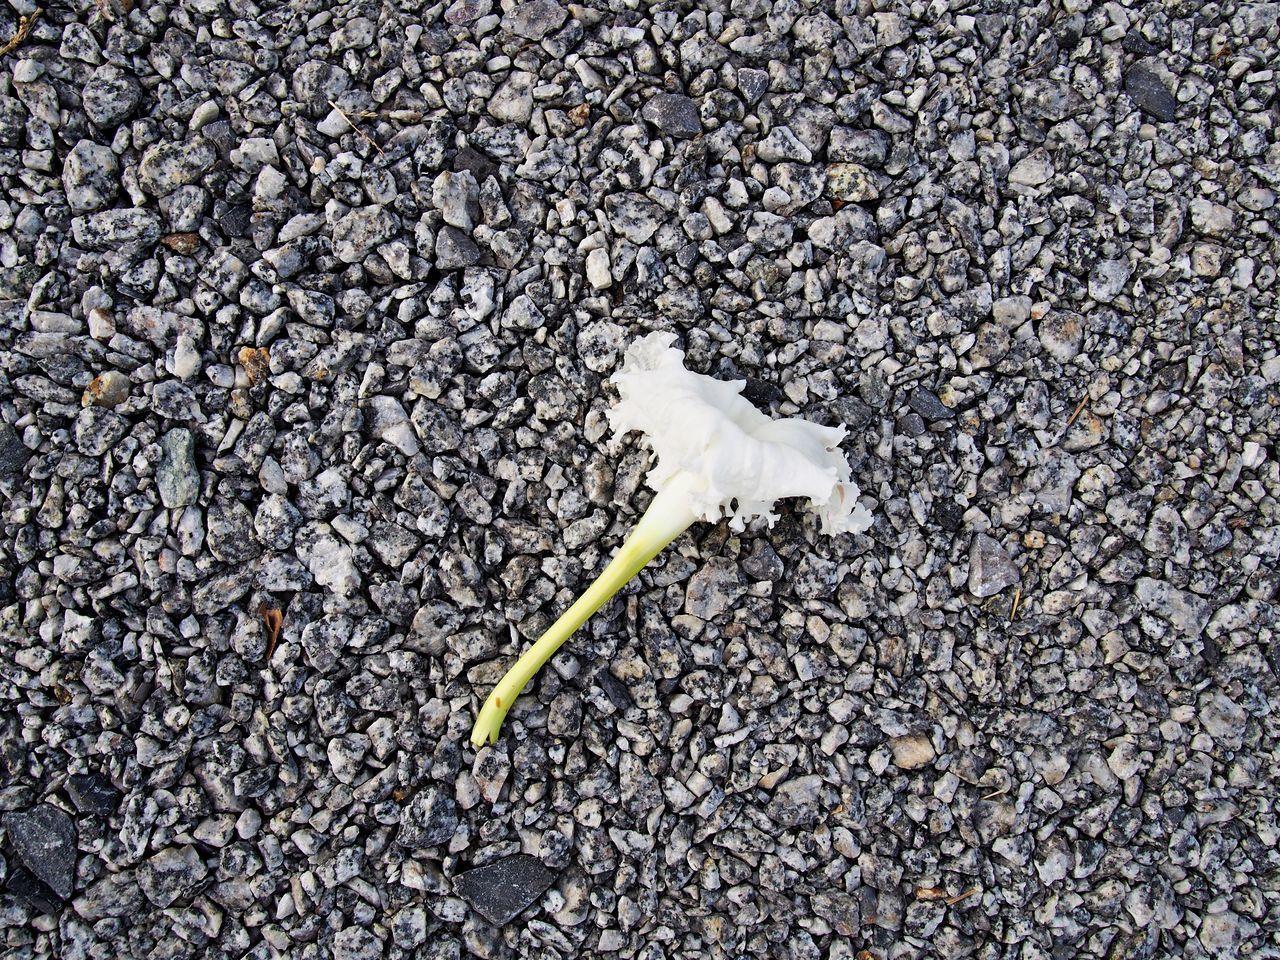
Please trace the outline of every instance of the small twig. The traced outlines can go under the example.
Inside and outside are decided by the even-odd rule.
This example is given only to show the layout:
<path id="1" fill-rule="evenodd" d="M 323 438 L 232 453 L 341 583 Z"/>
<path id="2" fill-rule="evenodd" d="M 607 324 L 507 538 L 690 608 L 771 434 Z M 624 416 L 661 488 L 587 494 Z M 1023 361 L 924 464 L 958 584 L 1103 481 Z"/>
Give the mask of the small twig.
<path id="1" fill-rule="evenodd" d="M 1021 588 L 1020 586 L 1016 588 L 1010 611 L 1009 618 L 1011 622 L 1016 619 L 1016 617 L 1021 597 Z"/>
<path id="2" fill-rule="evenodd" d="M 990 800 L 1003 795 L 1007 793 L 1010 789 L 1008 785 L 1006 785 L 988 794 L 981 797 L 980 799 L 984 801 Z"/>
<path id="3" fill-rule="evenodd" d="M 20 17 L 15 33 L 12 38 L 0 46 L 0 56 L 10 53 L 24 42 L 30 34 L 35 22 L 42 13 L 42 9 L 37 8 L 29 17 L 24 15 Z"/>
<path id="4" fill-rule="evenodd" d="M 1083 398 L 1082 398 L 1073 411 L 1066 424 L 1067 429 L 1071 426 L 1083 411 L 1088 399 L 1087 395 Z"/>
<path id="5" fill-rule="evenodd" d="M 978 887 L 973 887 L 958 895 L 949 898 L 945 901 L 948 906 L 952 906 L 980 892 Z"/>
<path id="6" fill-rule="evenodd" d="M 356 133 L 372 146 L 381 156 L 385 156 L 384 152 L 380 146 L 367 134 L 357 126 L 350 116 L 335 102 L 330 99 L 329 103 L 346 121 Z"/>

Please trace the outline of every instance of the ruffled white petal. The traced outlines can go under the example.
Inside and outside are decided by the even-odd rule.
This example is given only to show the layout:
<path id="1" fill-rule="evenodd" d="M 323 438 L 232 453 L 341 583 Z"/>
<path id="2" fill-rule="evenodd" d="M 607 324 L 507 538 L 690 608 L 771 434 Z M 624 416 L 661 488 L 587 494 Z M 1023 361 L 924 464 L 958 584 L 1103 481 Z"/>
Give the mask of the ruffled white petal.
<path id="1" fill-rule="evenodd" d="M 859 491 L 839 447 L 845 429 L 825 427 L 797 418 L 773 420 L 741 396 L 744 381 L 721 381 L 684 369 L 683 352 L 673 346 L 676 337 L 670 333 L 652 333 L 629 345 L 622 368 L 612 377 L 621 399 L 607 414 L 617 437 L 631 431 L 642 432 L 656 459 L 646 479 L 651 488 L 659 491 L 681 474 L 693 475 L 692 507 L 698 518 L 713 521 L 728 513 L 733 529 L 740 530 L 757 515 L 773 524 L 776 499 L 805 496 L 826 533 L 862 532 L 872 524 L 869 512 L 857 503 Z"/>

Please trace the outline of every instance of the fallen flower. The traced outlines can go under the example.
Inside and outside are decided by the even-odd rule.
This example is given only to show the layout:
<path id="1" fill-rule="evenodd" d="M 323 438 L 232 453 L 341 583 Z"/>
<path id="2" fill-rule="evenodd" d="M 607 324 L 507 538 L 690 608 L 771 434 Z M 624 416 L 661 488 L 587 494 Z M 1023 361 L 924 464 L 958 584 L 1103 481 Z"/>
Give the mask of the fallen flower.
<path id="1" fill-rule="evenodd" d="M 716 521 L 728 513 L 732 530 L 741 531 L 749 520 L 762 516 L 771 526 L 778 516 L 771 511 L 777 499 L 804 496 L 827 534 L 866 531 L 872 522 L 868 510 L 856 502 L 859 494 L 847 461 L 837 447 L 846 435 L 843 427 L 824 427 L 799 418 L 773 420 L 741 396 L 744 381 L 722 381 L 686 370 L 672 333 L 652 333 L 629 345 L 621 370 L 612 378 L 621 398 L 608 414 L 617 444 L 627 432 L 641 431 L 656 460 L 645 481 L 656 492 L 653 500 L 614 558 L 582 595 L 502 677 L 480 711 L 470 739 L 475 746 L 496 742 L 503 719 L 521 691 L 558 648 L 659 552 L 697 520 Z"/>

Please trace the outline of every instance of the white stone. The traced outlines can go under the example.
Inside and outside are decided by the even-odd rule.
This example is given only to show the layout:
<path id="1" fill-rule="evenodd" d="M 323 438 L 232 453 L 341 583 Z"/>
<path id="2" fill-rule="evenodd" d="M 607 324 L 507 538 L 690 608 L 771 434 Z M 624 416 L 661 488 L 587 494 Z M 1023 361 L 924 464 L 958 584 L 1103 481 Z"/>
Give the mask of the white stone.
<path id="1" fill-rule="evenodd" d="M 1037 151 L 1017 162 L 1009 172 L 1009 182 L 1013 184 L 1031 187 L 1040 185 L 1048 181 L 1053 175 L 1053 167 L 1047 154 L 1042 151 Z"/>
<path id="2" fill-rule="evenodd" d="M 1192 225 L 1202 233 L 1218 237 L 1228 236 L 1234 228 L 1235 218 L 1234 213 L 1227 207 L 1202 198 L 1195 198 L 1190 202 L 1189 209 Z"/>
<path id="3" fill-rule="evenodd" d="M 466 312 L 473 320 L 480 321 L 491 314 L 495 305 L 494 293 L 495 289 L 494 277 L 487 270 L 477 269 L 467 269 L 461 294 Z"/>
<path id="4" fill-rule="evenodd" d="M 201 355 L 192 338 L 188 335 L 182 334 L 177 337 L 168 368 L 173 375 L 183 380 L 188 380 L 199 372 L 202 367 Z"/>
<path id="5" fill-rule="evenodd" d="M 532 74 L 521 71 L 514 71 L 488 102 L 488 111 L 495 119 L 505 123 L 526 124 L 531 117 L 533 106 L 532 86 L 535 78 Z"/>
<path id="6" fill-rule="evenodd" d="M 586 260 L 586 272 L 588 281 L 595 290 L 604 290 L 612 285 L 612 277 L 610 271 L 610 262 L 608 252 L 602 249 L 595 249 L 588 254 Z"/>
<path id="7" fill-rule="evenodd" d="M 375 437 L 391 444 L 408 456 L 412 456 L 420 451 L 420 443 L 405 411 L 399 400 L 392 396 L 379 395 L 373 397 L 368 401 L 371 424 L 370 428 Z"/>
<path id="8" fill-rule="evenodd" d="M 333 536 L 331 528 L 325 524 L 320 524 L 316 537 L 298 541 L 298 556 L 305 564 L 319 586 L 329 588 L 342 597 L 348 596 L 359 586 L 360 576 L 354 565 L 351 548 Z"/>
<path id="9" fill-rule="evenodd" d="M 87 319 L 90 336 L 96 340 L 104 341 L 112 338 L 117 332 L 113 316 L 108 310 L 98 307 L 89 311 Z"/>

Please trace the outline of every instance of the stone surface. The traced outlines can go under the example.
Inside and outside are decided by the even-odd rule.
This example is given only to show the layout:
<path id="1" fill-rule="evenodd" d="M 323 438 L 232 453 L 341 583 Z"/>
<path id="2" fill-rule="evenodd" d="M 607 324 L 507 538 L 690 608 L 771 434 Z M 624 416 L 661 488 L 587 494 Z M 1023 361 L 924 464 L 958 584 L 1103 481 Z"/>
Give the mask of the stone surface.
<path id="1" fill-rule="evenodd" d="M 1126 94 L 1140 109 L 1158 121 L 1169 122 L 1175 120 L 1178 104 L 1177 99 L 1157 73 L 1143 63 L 1136 63 L 1125 72 L 1124 85 Z"/>
<path id="2" fill-rule="evenodd" d="M 69 153 L 63 165 L 62 177 L 63 187 L 72 210 L 77 213 L 90 212 L 108 206 L 118 193 L 118 166 L 115 155 L 108 147 L 86 140 L 81 140 Z"/>
<path id="3" fill-rule="evenodd" d="M 142 189 L 156 196 L 164 196 L 185 185 L 197 182 L 216 160 L 216 153 L 212 144 L 204 138 L 198 136 L 184 141 L 157 144 L 149 148 L 143 153 L 138 168 L 138 181 Z"/>
<path id="4" fill-rule="evenodd" d="M 411 848 L 432 847 L 449 842 L 459 824 L 457 808 L 453 799 L 436 786 L 429 786 L 416 795 L 405 810 L 401 820 L 397 841 L 401 846 Z"/>
<path id="5" fill-rule="evenodd" d="M 1021 578 L 1017 568 L 1001 544 L 986 534 L 977 534 L 973 539 L 970 550 L 968 584 L 969 591 L 978 598 L 990 597 L 1019 582 Z"/>
<path id="6" fill-rule="evenodd" d="M 0 423 L 0 481 L 18 476 L 29 459 L 30 453 L 12 426 L 7 423 Z"/>
<path id="7" fill-rule="evenodd" d="M 769 802 L 767 810 L 770 817 L 782 827 L 803 827 L 817 821 L 821 815 L 821 800 L 822 780 L 819 776 L 810 774 L 788 779 L 778 786 Z"/>
<path id="8" fill-rule="evenodd" d="M 21 862 L 60 899 L 67 900 L 72 896 L 76 861 L 76 829 L 70 815 L 46 802 L 24 811 L 7 812 L 3 817 L 3 824 L 8 840 Z"/>
<path id="9" fill-rule="evenodd" d="M 702 132 L 702 127 L 696 104 L 690 97 L 676 94 L 657 94 L 646 103 L 641 112 L 642 117 L 664 134 L 678 138 L 692 138 Z"/>
<path id="10" fill-rule="evenodd" d="M 7 951 L 31 960 L 124 956 L 611 956 L 1048 956 L 1265 955 L 1279 926 L 1273 817 L 1280 480 L 1274 446 L 1280 366 L 1274 3 L 1084 5 L 732 3 L 679 5 L 449 0 L 426 7 L 89 1 L 43 7 L 0 82 L 0 812 L 64 807 L 76 827 L 69 899 L 39 880 L 2 827 L 0 922 Z M 469 746 L 474 714 L 502 675 L 608 564 L 650 499 L 643 438 L 612 436 L 608 415 L 626 345 L 650 330 L 674 331 L 691 369 L 737 383 L 760 409 L 844 429 L 841 447 L 875 524 L 862 536 L 826 536 L 801 497 L 778 502 L 773 523 L 696 522 L 576 631 L 511 704 L 497 743 Z M 461 876 L 526 856 L 556 879 L 501 930 L 460 892 Z"/>
<path id="11" fill-rule="evenodd" d="M 538 899 L 554 882 L 555 874 L 542 865 L 537 858 L 522 854 L 505 858 L 461 873 L 456 880 L 456 890 L 478 912 L 496 926 L 503 926 L 515 919 L 519 914 Z"/>
<path id="12" fill-rule="evenodd" d="M 170 430 L 161 437 L 160 443 L 162 452 L 156 476 L 160 500 L 170 510 L 194 504 L 199 493 L 199 475 L 195 457 L 195 435 L 186 428 L 179 427 Z"/>
<path id="13" fill-rule="evenodd" d="M 121 793 L 107 779 L 97 774 L 73 774 L 68 778 L 67 785 L 68 795 L 79 811 L 102 817 L 108 816 L 116 810 L 121 800 Z"/>
<path id="14" fill-rule="evenodd" d="M 379 245 L 389 239 L 394 233 L 395 223 L 391 214 L 380 206 L 367 206 L 352 210 L 333 225 L 333 248 L 335 257 L 346 263 L 355 263 L 364 259 Z"/>
<path id="15" fill-rule="evenodd" d="M 922 734 L 911 734 L 893 738 L 889 743 L 895 765 L 903 769 L 914 770 L 928 765 L 934 760 L 935 750 L 929 738 Z"/>
<path id="16" fill-rule="evenodd" d="M 138 885 L 145 897 L 157 907 L 166 908 L 190 896 L 207 874 L 208 870 L 194 845 L 173 846 L 162 850 L 143 862 L 138 871 Z"/>

